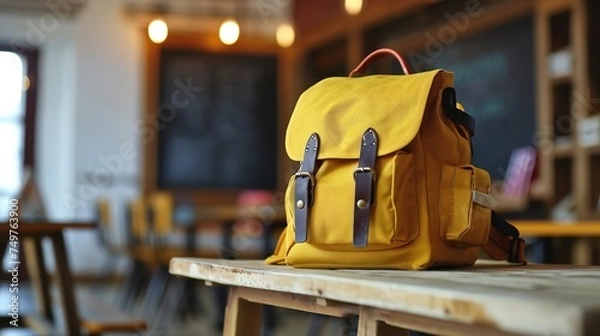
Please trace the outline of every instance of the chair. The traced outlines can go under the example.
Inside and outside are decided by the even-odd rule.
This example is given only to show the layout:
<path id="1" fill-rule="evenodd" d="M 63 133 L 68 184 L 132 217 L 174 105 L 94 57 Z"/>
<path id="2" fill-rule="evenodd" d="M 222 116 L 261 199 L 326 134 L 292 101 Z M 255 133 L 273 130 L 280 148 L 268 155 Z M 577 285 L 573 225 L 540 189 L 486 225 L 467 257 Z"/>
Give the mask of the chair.
<path id="1" fill-rule="evenodd" d="M 151 277 L 145 292 L 142 304 L 142 315 L 151 317 L 158 325 L 162 322 L 161 313 L 174 313 L 177 309 L 182 313 L 194 314 L 199 312 L 196 296 L 195 282 L 184 279 L 175 279 L 168 273 L 169 262 L 174 257 L 188 257 L 199 256 L 194 249 L 194 244 L 188 244 L 189 239 L 194 239 L 195 230 L 185 230 L 183 233 L 191 236 L 185 237 L 188 242 L 183 244 L 173 241 L 174 235 L 178 231 L 174 221 L 174 198 L 171 193 L 159 191 L 152 194 L 148 197 L 148 216 L 151 230 L 149 234 L 153 258 L 147 265 L 151 270 Z M 178 302 L 176 307 L 174 303 L 164 302 L 165 294 L 168 290 L 175 292 L 172 296 L 181 298 L 184 303 Z"/>
<path id="2" fill-rule="evenodd" d="M 120 306 L 123 308 L 131 309 L 139 296 L 143 290 L 146 270 L 146 266 L 154 260 L 153 251 L 148 244 L 149 230 L 148 228 L 147 209 L 145 202 L 142 198 L 137 198 L 128 203 L 126 214 L 126 238 L 127 246 L 126 250 L 132 262 L 130 269 L 127 273 L 128 275 L 121 292 L 120 299 Z"/>
<path id="3" fill-rule="evenodd" d="M 97 211 L 96 229 L 98 241 L 107 253 L 101 269 L 101 277 L 97 279 L 93 285 L 94 290 L 98 290 L 106 283 L 102 282 L 107 278 L 116 279 L 116 274 L 115 270 L 118 269 L 118 266 L 121 256 L 126 255 L 124 249 L 113 242 L 112 233 L 116 228 L 113 219 L 110 201 L 105 198 L 99 198 L 97 202 Z"/>

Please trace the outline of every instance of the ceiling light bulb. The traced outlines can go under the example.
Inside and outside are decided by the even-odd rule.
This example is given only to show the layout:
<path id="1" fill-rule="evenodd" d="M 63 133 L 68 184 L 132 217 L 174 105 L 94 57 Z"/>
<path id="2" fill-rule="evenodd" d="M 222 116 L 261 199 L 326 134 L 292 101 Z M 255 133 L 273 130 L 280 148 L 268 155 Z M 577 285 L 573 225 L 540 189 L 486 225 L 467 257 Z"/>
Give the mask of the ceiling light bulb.
<path id="1" fill-rule="evenodd" d="M 238 24 L 235 20 L 225 20 L 221 25 L 219 31 L 219 37 L 222 43 L 226 45 L 231 45 L 235 43 L 238 39 L 240 34 L 240 28 Z"/>
<path id="2" fill-rule="evenodd" d="M 276 38 L 278 45 L 284 48 L 290 47 L 294 42 L 295 38 L 295 33 L 294 29 L 291 25 L 287 24 L 281 24 L 277 29 L 276 34 Z"/>
<path id="3" fill-rule="evenodd" d="M 168 35 L 168 26 L 163 20 L 157 19 L 151 22 L 148 26 L 148 34 L 151 41 L 157 44 L 159 44 L 165 41 Z"/>
<path id="4" fill-rule="evenodd" d="M 363 0 L 345 0 L 344 2 L 344 6 L 347 13 L 351 15 L 356 15 L 360 13 L 362 9 L 363 4 Z"/>

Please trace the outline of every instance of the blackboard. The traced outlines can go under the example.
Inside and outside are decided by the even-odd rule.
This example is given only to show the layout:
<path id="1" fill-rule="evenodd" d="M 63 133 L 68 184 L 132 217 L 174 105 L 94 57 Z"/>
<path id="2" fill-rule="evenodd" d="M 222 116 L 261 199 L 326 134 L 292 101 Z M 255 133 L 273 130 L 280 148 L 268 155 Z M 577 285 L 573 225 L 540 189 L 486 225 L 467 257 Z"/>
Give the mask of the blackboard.
<path id="1" fill-rule="evenodd" d="M 277 178 L 277 59 L 273 56 L 214 54 L 188 50 L 162 49 L 161 54 L 160 77 L 160 106 L 158 110 L 158 188 L 229 189 L 275 189 Z"/>
<path id="2" fill-rule="evenodd" d="M 474 153 L 473 163 L 489 171 L 493 178 L 502 178 L 513 150 L 517 148 L 533 144 L 536 127 L 534 44 L 533 37 L 533 16 L 526 16 L 464 38 L 459 38 L 454 42 L 443 46 L 440 52 L 424 61 L 413 53 L 405 53 L 412 65 L 415 72 L 438 68 L 454 72 L 457 98 L 477 121 L 476 134 L 473 140 Z M 421 55 L 428 55 L 423 51 L 419 51 Z"/>

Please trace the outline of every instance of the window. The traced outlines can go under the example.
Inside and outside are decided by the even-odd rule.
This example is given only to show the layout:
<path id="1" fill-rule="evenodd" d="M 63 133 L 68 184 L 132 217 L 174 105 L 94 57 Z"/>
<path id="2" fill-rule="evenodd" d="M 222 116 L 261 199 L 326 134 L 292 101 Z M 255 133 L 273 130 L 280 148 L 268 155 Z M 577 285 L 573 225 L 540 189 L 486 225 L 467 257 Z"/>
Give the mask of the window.
<path id="1" fill-rule="evenodd" d="M 25 69 L 26 65 L 24 59 L 16 53 L 5 51 L 0 51 L 0 205 L 0 219 L 8 217 L 8 201 L 18 193 L 22 183 L 24 160 L 25 122 L 25 92 L 29 84 Z"/>

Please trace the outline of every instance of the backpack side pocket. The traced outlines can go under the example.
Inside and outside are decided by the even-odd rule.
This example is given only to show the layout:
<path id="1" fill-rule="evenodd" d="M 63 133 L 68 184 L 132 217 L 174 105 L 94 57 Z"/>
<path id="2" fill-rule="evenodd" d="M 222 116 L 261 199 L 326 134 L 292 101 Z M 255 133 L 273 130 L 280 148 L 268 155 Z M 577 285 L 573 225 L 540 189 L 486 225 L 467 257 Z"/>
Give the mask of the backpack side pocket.
<path id="1" fill-rule="evenodd" d="M 458 247 L 475 247 L 485 245 L 488 238 L 491 222 L 491 211 L 495 202 L 490 194 L 491 188 L 491 182 L 489 174 L 484 170 L 475 167 L 471 165 L 465 165 L 457 167 L 448 165 L 443 165 L 440 187 L 440 228 L 442 238 L 451 245 Z"/>

